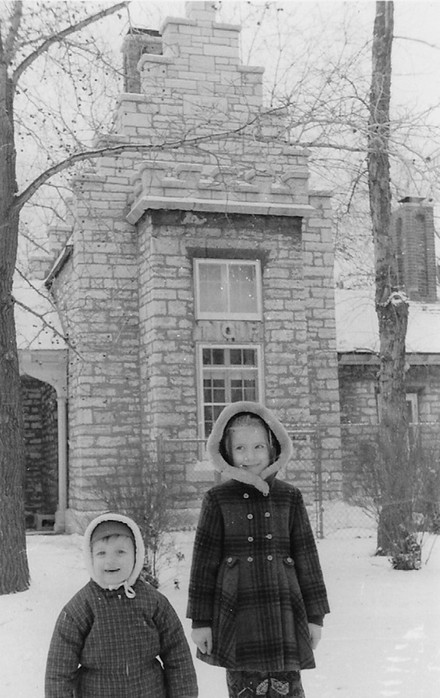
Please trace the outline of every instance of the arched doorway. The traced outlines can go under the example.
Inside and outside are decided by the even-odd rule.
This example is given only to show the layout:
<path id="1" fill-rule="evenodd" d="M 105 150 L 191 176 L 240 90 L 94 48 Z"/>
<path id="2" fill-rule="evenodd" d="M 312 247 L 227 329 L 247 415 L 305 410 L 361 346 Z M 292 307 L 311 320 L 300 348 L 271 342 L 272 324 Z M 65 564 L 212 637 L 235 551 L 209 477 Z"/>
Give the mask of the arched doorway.
<path id="1" fill-rule="evenodd" d="M 67 354 L 65 350 L 20 350 L 19 354 L 25 435 L 25 456 L 26 468 L 24 481 L 25 497 L 26 525 L 30 528 L 60 532 L 65 531 L 65 514 L 67 506 L 67 473 L 68 467 L 67 436 Z"/>

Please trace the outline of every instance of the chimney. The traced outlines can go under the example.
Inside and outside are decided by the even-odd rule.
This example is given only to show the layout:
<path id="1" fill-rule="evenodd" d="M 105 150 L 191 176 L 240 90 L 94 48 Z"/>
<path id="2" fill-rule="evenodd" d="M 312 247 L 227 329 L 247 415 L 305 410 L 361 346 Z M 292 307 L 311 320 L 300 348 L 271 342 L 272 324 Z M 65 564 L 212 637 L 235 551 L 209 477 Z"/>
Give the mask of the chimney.
<path id="1" fill-rule="evenodd" d="M 131 28 L 127 34 L 122 44 L 123 62 L 124 85 L 123 89 L 125 93 L 141 93 L 140 75 L 137 66 L 142 55 L 146 53 L 160 55 L 163 53 L 162 44 L 162 38 L 159 31 L 150 29 L 140 28 Z"/>
<path id="2" fill-rule="evenodd" d="M 399 280 L 410 300 L 430 303 L 436 301 L 436 272 L 435 239 L 433 205 L 426 202 L 424 198 L 408 196 L 400 200 L 400 207 L 392 213 L 391 222 L 396 248 Z"/>

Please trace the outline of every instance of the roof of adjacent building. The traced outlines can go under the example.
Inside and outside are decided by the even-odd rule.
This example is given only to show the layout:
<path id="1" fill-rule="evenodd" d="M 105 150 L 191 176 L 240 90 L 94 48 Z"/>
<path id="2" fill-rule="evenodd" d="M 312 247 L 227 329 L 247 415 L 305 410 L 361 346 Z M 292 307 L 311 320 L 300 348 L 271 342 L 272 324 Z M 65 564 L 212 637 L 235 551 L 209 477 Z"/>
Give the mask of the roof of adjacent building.
<path id="1" fill-rule="evenodd" d="M 374 300 L 374 287 L 358 289 L 335 289 L 337 350 L 339 353 L 356 352 L 379 352 L 379 343 L 378 324 Z M 406 340 L 406 353 L 417 353 L 440 354 L 440 302 L 434 303 L 410 302 L 408 325 Z"/>

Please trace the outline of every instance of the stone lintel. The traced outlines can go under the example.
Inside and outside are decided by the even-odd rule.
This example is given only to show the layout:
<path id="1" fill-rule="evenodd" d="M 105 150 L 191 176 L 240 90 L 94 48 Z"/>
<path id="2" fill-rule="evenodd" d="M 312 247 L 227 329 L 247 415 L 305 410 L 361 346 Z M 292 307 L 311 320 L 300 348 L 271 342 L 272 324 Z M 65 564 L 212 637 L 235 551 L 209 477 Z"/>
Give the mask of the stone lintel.
<path id="1" fill-rule="evenodd" d="M 169 24 L 179 24 L 188 26 L 192 26 L 196 27 L 198 23 L 194 20 L 182 17 L 170 16 L 165 18 L 161 28 L 162 34 L 165 28 Z"/>
<path id="2" fill-rule="evenodd" d="M 212 27 L 216 30 L 220 30 L 231 31 L 239 33 L 241 32 L 241 26 L 239 25 L 226 23 L 218 22 L 213 22 Z"/>
<path id="3" fill-rule="evenodd" d="M 151 101 L 151 97 L 144 93 L 133 93 L 121 92 L 116 99 L 116 105 L 117 107 L 123 102 L 127 101 L 132 102 L 143 103 L 147 103 Z M 117 136 L 119 137 L 123 137 L 127 139 L 130 138 L 124 134 L 123 136 Z"/>
<path id="4" fill-rule="evenodd" d="M 181 17 L 170 16 L 165 18 L 161 28 L 161 32 L 163 33 L 166 26 L 173 24 L 197 27 L 199 22 L 195 21 L 197 20 Z M 241 26 L 239 25 L 222 22 L 212 22 L 212 28 L 215 30 L 240 33 L 241 31 Z"/>
<path id="5" fill-rule="evenodd" d="M 265 68 L 260 66 L 255 66 L 239 65 L 237 68 L 238 71 L 244 73 L 259 73 L 263 74 L 265 72 Z"/>
<path id="6" fill-rule="evenodd" d="M 286 204 L 274 202 L 246 202 L 229 199 L 212 199 L 208 200 L 192 198 L 172 197 L 153 197 L 142 195 L 134 204 L 127 216 L 127 221 L 134 225 L 140 219 L 144 212 L 150 209 L 161 209 L 209 212 L 221 212 L 260 215 L 267 215 L 295 217 L 309 217 L 316 211 L 312 206 L 305 204 Z"/>
<path id="7" fill-rule="evenodd" d="M 334 191 L 332 190 L 309 190 L 309 197 L 330 198 L 334 195 Z"/>

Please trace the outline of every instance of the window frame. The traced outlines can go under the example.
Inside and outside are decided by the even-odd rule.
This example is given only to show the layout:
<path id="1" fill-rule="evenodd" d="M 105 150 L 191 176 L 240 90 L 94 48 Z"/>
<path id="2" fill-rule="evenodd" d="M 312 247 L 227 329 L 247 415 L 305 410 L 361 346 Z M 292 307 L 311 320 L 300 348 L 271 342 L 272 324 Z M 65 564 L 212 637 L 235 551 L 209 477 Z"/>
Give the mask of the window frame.
<path id="1" fill-rule="evenodd" d="M 201 438 L 206 439 L 205 427 L 204 410 L 205 405 L 204 398 L 204 374 L 203 349 L 250 349 L 256 351 L 256 366 L 249 369 L 249 372 L 256 371 L 257 402 L 264 403 L 263 362 L 263 353 L 261 345 L 257 344 L 243 343 L 218 343 L 200 342 L 196 348 L 197 356 L 197 403 L 198 425 L 198 431 Z M 230 365 L 224 369 L 225 375 L 228 370 L 230 376 Z M 237 366 L 237 371 L 239 368 L 243 371 L 243 366 Z M 221 370 L 221 365 L 218 366 L 219 370 Z M 225 406 L 230 403 L 226 402 Z"/>
<path id="2" fill-rule="evenodd" d="M 414 392 L 406 392 L 406 401 L 408 407 L 410 405 L 411 415 L 413 419 L 409 421 L 409 425 L 415 425 L 419 423 L 419 402 L 418 393 Z"/>
<path id="3" fill-rule="evenodd" d="M 405 393 L 405 401 L 407 408 L 410 408 L 413 420 L 408 422 L 409 426 L 417 425 L 420 421 L 419 416 L 419 396 L 417 392 L 411 391 Z M 378 394 L 376 394 L 377 414 L 377 418 L 380 423 L 381 417 L 381 405 Z"/>
<path id="4" fill-rule="evenodd" d="M 194 288 L 195 316 L 196 320 L 241 320 L 262 321 L 263 317 L 262 308 L 262 283 L 261 262 L 257 259 L 247 259 L 203 258 L 195 258 L 193 275 L 194 279 Z M 200 278 L 199 269 L 202 264 L 217 265 L 226 265 L 229 274 L 230 267 L 248 265 L 253 267 L 255 271 L 256 299 L 256 311 L 251 313 L 247 312 L 238 312 L 224 311 L 220 312 L 200 311 Z M 229 299 L 229 283 L 228 285 L 228 301 Z"/>

